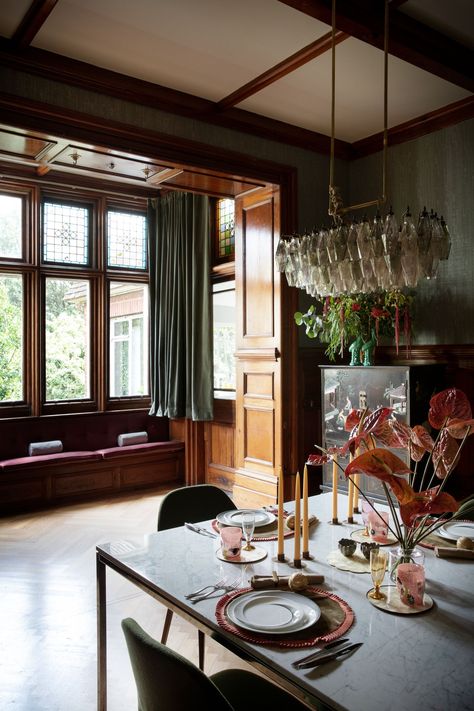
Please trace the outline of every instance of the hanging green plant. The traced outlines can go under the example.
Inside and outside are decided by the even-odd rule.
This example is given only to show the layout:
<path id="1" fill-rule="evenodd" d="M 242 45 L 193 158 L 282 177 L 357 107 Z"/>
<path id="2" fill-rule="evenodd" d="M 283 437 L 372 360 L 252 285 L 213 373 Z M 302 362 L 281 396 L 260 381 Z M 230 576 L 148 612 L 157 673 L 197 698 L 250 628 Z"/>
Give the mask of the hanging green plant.
<path id="1" fill-rule="evenodd" d="M 380 336 L 394 338 L 398 353 L 401 333 L 404 335 L 405 343 L 409 348 L 411 337 L 411 316 L 410 311 L 413 301 L 413 296 L 397 290 L 383 292 L 351 295 L 329 296 L 319 302 L 320 306 L 312 304 L 306 313 L 298 312 L 294 314 L 295 323 L 299 326 L 304 326 L 306 334 L 309 338 L 317 338 L 323 343 L 327 344 L 326 353 L 333 362 L 337 354 L 343 357 L 344 351 L 350 342 L 359 339 L 361 350 L 366 344 L 378 342 Z"/>

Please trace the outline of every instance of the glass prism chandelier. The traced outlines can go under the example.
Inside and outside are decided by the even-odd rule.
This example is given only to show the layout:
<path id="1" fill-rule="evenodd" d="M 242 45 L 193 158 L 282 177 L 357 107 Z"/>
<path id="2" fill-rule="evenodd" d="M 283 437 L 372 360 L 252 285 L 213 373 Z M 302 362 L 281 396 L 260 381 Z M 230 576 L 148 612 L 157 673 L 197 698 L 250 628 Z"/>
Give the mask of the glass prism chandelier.
<path id="1" fill-rule="evenodd" d="M 445 220 L 432 209 L 429 213 L 425 207 L 415 222 L 408 207 L 399 223 L 391 207 L 384 217 L 380 211 L 387 202 L 388 90 L 388 60 L 389 0 L 385 0 L 384 32 L 384 118 L 382 164 L 382 194 L 380 198 L 344 208 L 338 187 L 334 185 L 335 113 L 335 73 L 336 0 L 332 0 L 332 77 L 331 136 L 328 214 L 333 218 L 332 227 L 317 229 L 303 234 L 283 235 L 278 244 L 275 257 L 277 269 L 286 275 L 288 284 L 305 290 L 312 297 L 321 297 L 372 292 L 416 287 L 421 279 L 435 279 L 441 261 L 448 259 L 451 246 L 451 237 Z M 366 209 L 377 205 L 376 217 L 370 221 L 365 215 L 360 221 L 355 218 L 348 224 L 344 217 L 350 212 Z"/>

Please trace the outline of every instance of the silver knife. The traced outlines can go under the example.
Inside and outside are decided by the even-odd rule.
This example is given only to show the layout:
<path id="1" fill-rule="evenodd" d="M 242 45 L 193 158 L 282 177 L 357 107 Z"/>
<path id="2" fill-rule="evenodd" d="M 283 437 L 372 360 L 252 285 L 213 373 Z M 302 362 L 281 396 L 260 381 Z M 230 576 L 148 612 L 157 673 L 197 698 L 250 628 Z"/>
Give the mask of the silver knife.
<path id="1" fill-rule="evenodd" d="M 312 661 L 320 656 L 325 655 L 326 651 L 334 648 L 349 641 L 349 638 L 341 638 L 327 644 L 322 648 L 292 663 L 292 666 L 298 666 L 303 663 Z"/>
<path id="2" fill-rule="evenodd" d="M 344 648 L 318 657 L 312 661 L 303 662 L 297 665 L 297 669 L 302 669 L 309 668 L 323 664 L 336 659 L 341 656 L 345 655 L 361 646 L 364 643 L 355 643 Z"/>
<path id="3" fill-rule="evenodd" d="M 203 528 L 201 528 L 193 524 L 185 522 L 185 527 L 192 531 L 197 533 L 203 535 L 213 538 L 217 538 L 217 534 L 215 534 Z"/>

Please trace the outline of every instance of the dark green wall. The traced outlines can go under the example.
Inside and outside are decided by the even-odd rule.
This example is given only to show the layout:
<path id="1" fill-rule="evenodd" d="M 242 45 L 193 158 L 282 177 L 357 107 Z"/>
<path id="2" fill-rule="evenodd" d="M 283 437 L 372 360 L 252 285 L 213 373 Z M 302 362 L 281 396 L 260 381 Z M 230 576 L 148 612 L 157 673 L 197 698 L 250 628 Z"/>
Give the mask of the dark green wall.
<path id="1" fill-rule="evenodd" d="M 388 153 L 388 197 L 396 214 L 400 219 L 408 204 L 415 220 L 424 206 L 432 208 L 445 218 L 452 236 L 452 247 L 449 261 L 441 263 L 437 279 L 420 283 L 416 296 L 414 343 L 423 344 L 474 344 L 474 120 L 470 120 L 391 148 Z M 381 192 L 381 153 L 352 162 L 349 168 L 350 199 L 352 204 L 377 197 Z"/>
<path id="2" fill-rule="evenodd" d="M 417 297 L 415 343 L 425 344 L 442 343 L 472 343 L 474 339 L 474 256 L 473 252 L 474 228 L 473 204 L 474 186 L 474 120 L 466 122 L 389 149 L 388 178 L 388 194 L 397 216 L 401 216 L 408 202 L 415 217 L 425 204 L 443 214 L 451 230 L 453 245 L 450 260 L 442 264 L 438 278 L 419 287 Z M 298 229 L 310 228 L 315 224 L 327 223 L 327 196 L 329 157 L 309 151 L 186 118 L 72 87 L 17 71 L 3 69 L 0 78 L 0 90 L 10 93 L 138 127 L 192 140 L 255 157 L 293 166 L 298 170 Z M 346 205 L 379 197 L 381 182 L 381 156 L 376 154 L 349 164 L 337 160 L 335 182 L 340 186 Z M 301 345 L 312 345 L 301 332 Z"/>

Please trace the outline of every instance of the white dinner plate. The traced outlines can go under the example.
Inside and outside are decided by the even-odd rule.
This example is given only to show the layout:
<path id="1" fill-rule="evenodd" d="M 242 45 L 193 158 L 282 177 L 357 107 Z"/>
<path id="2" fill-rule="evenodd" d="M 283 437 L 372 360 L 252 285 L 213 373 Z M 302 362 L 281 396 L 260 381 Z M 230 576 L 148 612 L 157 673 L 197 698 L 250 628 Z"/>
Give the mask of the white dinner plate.
<path id="1" fill-rule="evenodd" d="M 217 521 L 221 524 L 229 526 L 241 526 L 243 521 L 243 515 L 246 513 L 254 513 L 255 517 L 255 528 L 265 526 L 275 521 L 275 515 L 272 513 L 262 509 L 236 509 L 219 513 L 216 517 Z"/>
<path id="2" fill-rule="evenodd" d="M 453 521 L 445 524 L 435 531 L 436 534 L 443 538 L 451 540 L 456 540 L 461 537 L 467 537 L 474 541 L 474 521 Z"/>
<path id="3" fill-rule="evenodd" d="M 254 591 L 242 595 L 232 600 L 226 607 L 226 613 L 229 620 L 236 625 L 248 630 L 268 634 L 285 634 L 300 631 L 314 624 L 319 618 L 321 614 L 319 606 L 312 600 L 296 593 L 284 591 Z"/>

